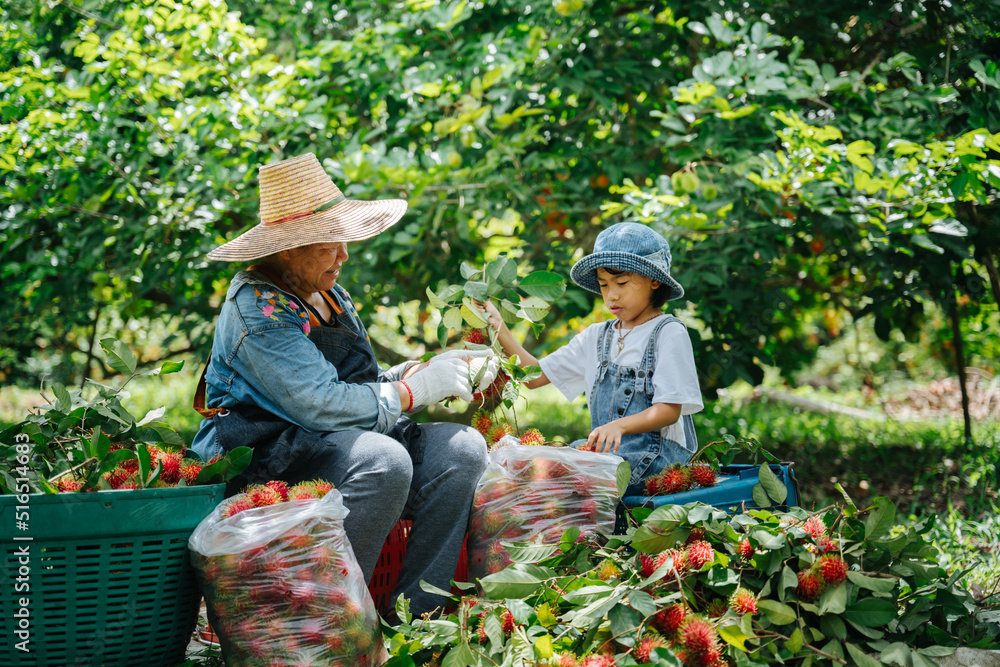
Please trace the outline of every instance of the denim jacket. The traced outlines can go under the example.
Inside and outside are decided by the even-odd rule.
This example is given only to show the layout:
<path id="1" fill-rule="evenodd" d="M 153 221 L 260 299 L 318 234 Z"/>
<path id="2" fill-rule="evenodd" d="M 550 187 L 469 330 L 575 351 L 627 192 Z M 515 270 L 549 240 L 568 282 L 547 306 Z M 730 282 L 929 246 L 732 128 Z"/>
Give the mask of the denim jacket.
<path id="1" fill-rule="evenodd" d="M 398 380 L 414 362 L 407 362 L 382 371 L 376 383 L 352 384 L 341 380 L 336 366 L 329 362 L 308 337 L 309 325 L 308 312 L 298 297 L 280 289 L 260 272 L 242 271 L 233 278 L 218 320 L 209 363 L 205 374 L 206 390 L 205 402 L 207 408 L 230 408 L 240 403 L 254 405 L 312 432 L 328 432 L 354 429 L 386 433 L 400 417 L 401 407 L 397 390 L 386 383 Z M 206 461 L 224 452 L 217 441 L 213 420 L 207 419 L 201 423 L 191 448 Z M 333 292 L 341 308 L 351 314 L 360 334 L 367 339 L 366 331 L 347 292 L 335 285 Z"/>

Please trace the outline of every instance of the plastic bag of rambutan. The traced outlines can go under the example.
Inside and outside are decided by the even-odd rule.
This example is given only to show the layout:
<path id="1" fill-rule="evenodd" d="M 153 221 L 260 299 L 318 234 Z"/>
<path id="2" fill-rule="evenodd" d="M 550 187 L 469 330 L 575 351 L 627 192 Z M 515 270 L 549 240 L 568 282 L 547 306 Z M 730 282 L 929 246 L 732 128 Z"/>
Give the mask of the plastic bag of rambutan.
<path id="1" fill-rule="evenodd" d="M 220 504 L 195 530 L 189 540 L 191 559 L 203 588 L 211 628 L 217 633 L 227 667 L 274 665 L 381 665 L 388 657 L 382 639 L 377 612 L 343 527 L 347 512 L 339 492 L 326 483 L 305 483 L 288 489 L 281 481 L 262 486 L 254 486 Z"/>
<path id="2" fill-rule="evenodd" d="M 468 541 L 469 573 L 473 580 L 500 571 L 511 563 L 504 543 L 538 540 L 547 544 L 559 543 L 567 528 L 579 527 L 581 540 L 596 533 L 610 535 L 614 529 L 616 508 L 620 498 L 618 467 L 624 463 L 622 458 L 609 454 L 585 452 L 568 447 L 509 445 L 490 452 L 488 465 L 479 481 L 470 518 Z"/>

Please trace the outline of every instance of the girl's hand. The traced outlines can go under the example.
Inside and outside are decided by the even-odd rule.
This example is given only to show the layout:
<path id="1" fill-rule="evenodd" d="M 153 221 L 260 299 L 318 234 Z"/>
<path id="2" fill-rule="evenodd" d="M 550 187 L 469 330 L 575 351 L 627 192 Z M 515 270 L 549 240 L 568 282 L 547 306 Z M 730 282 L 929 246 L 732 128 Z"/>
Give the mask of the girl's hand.
<path id="1" fill-rule="evenodd" d="M 480 312 L 488 314 L 488 324 L 494 331 L 499 332 L 504 324 L 502 317 L 494 304 L 490 300 L 483 303 L 477 301 L 475 303 Z"/>
<path id="2" fill-rule="evenodd" d="M 607 424 L 597 427 L 590 433 L 587 443 L 596 452 L 608 452 L 613 453 L 618 451 L 624 434 L 623 429 L 614 421 Z"/>

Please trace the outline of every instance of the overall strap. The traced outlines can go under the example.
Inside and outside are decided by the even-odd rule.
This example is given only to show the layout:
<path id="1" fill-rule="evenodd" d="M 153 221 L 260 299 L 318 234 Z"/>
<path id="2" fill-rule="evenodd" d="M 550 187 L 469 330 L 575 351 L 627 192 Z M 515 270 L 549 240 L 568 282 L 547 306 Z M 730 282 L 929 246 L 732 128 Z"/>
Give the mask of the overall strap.
<path id="1" fill-rule="evenodd" d="M 611 320 L 606 322 L 600 332 L 597 342 L 597 371 L 595 375 L 595 382 L 599 382 L 603 380 L 606 374 L 609 364 L 610 347 L 612 338 L 611 334 L 615 320 Z"/>
<path id="2" fill-rule="evenodd" d="M 655 368 L 657 339 L 661 329 L 667 324 L 673 322 L 681 322 L 676 316 L 666 315 L 656 325 L 650 336 L 644 355 L 641 368 L 644 376 L 642 379 L 643 383 L 643 389 L 647 395 L 652 396 L 654 392 L 653 379 L 653 372 Z"/>

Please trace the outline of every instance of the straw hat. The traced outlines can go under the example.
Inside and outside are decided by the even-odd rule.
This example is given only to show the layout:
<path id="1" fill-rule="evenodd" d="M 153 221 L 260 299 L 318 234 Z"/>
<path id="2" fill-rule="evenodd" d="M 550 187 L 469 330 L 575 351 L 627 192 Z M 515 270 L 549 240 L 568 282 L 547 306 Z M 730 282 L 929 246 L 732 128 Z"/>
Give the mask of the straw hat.
<path id="1" fill-rule="evenodd" d="M 407 202 L 400 199 L 361 201 L 347 199 L 323 169 L 313 153 L 303 155 L 262 166 L 259 171 L 260 215 L 261 223 L 208 253 L 208 259 L 226 261 L 247 261 L 261 258 L 277 252 L 315 243 L 332 243 L 362 240 L 377 235 L 397 222 L 406 211 Z"/>

